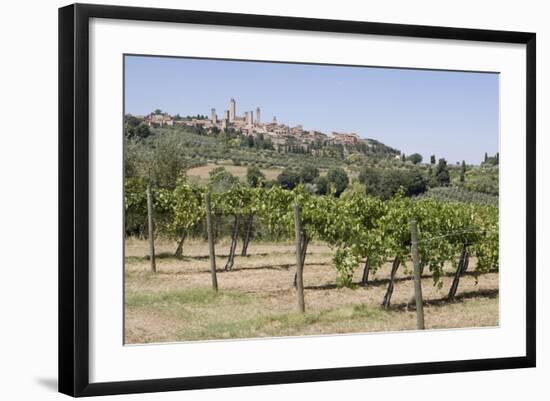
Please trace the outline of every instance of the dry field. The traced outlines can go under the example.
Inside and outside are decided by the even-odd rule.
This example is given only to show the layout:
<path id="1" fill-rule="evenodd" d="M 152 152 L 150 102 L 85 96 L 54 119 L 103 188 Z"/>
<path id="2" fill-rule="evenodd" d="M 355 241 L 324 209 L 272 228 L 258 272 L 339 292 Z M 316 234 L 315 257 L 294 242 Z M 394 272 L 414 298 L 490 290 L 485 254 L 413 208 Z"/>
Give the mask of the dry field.
<path id="1" fill-rule="evenodd" d="M 414 310 L 407 310 L 406 303 L 413 290 L 410 274 L 400 267 L 390 309 L 386 311 L 380 307 L 387 285 L 390 267 L 389 262 L 372 277 L 369 286 L 357 286 L 353 289 L 337 289 L 335 283 L 336 274 L 331 261 L 332 253 L 329 247 L 320 243 L 314 243 L 309 246 L 304 268 L 306 314 L 297 313 L 297 299 L 292 286 L 295 264 L 294 246 L 290 243 L 270 244 L 250 243 L 248 257 L 236 257 L 233 270 L 229 272 L 222 271 L 229 248 L 227 241 L 216 244 L 219 292 L 212 291 L 207 246 L 204 242 L 192 241 L 185 244 L 183 260 L 171 257 L 176 246 L 171 242 L 161 242 L 157 244 L 157 274 L 150 273 L 146 241 L 126 240 L 125 303 L 125 343 L 136 343 L 306 335 L 363 332 L 409 330 L 415 329 L 416 317 Z M 427 329 L 493 326 L 499 325 L 498 273 L 490 273 L 479 276 L 477 286 L 475 277 L 468 273 L 461 279 L 456 300 L 450 303 L 445 300 L 452 278 L 452 268 L 447 266 L 449 275 L 444 277 L 442 289 L 435 287 L 427 271 L 422 281 L 425 304 L 425 320 Z M 362 272 L 362 265 L 356 270 L 355 281 L 359 283 Z M 475 261 L 471 260 L 469 270 L 475 269 Z"/>
<path id="2" fill-rule="evenodd" d="M 235 176 L 243 180 L 245 179 L 248 167 L 246 166 L 237 166 L 229 164 L 218 164 L 208 163 L 208 164 L 190 169 L 187 172 L 187 176 L 192 180 L 199 182 L 207 182 L 209 178 L 209 172 L 214 169 L 218 167 L 223 167 L 229 172 Z M 261 170 L 266 177 L 267 180 L 271 180 L 276 179 L 278 175 L 282 172 L 282 168 L 271 168 L 267 169 L 263 168 Z"/>
<path id="3" fill-rule="evenodd" d="M 223 161 L 218 164 L 209 163 L 205 165 L 189 169 L 186 174 L 190 181 L 200 184 L 204 184 L 208 182 L 210 171 L 218 167 L 224 167 L 229 172 L 241 180 L 246 180 L 247 166 L 235 166 L 229 161 L 223 162 Z M 271 167 L 273 168 L 260 168 L 261 171 L 265 176 L 267 180 L 276 180 L 278 175 L 283 171 L 283 168 Z M 347 168 L 344 167 L 350 179 L 358 176 L 357 171 L 351 171 Z M 320 169 L 320 175 L 325 176 L 328 170 Z"/>

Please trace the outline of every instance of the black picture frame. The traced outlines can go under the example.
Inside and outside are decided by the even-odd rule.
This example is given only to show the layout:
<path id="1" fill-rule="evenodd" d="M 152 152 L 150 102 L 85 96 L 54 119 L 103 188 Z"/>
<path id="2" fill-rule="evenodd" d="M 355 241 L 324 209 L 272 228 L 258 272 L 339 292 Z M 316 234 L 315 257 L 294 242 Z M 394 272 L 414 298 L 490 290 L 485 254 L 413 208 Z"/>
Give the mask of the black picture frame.
<path id="1" fill-rule="evenodd" d="M 59 391 L 72 396 L 86 396 L 244 386 L 411 375 L 535 367 L 536 361 L 536 295 L 535 291 L 536 269 L 535 249 L 536 231 L 535 167 L 536 163 L 536 34 L 532 33 L 364 22 L 179 10 L 79 4 L 59 8 L 59 307 Z M 89 171 L 89 99 L 89 22 L 91 18 L 149 21 L 243 27 L 395 36 L 524 44 L 526 48 L 526 234 L 526 354 L 520 357 L 466 360 L 374 366 L 358 366 L 339 368 L 219 375 L 116 382 L 90 383 L 89 378 L 89 187 L 88 175 Z"/>

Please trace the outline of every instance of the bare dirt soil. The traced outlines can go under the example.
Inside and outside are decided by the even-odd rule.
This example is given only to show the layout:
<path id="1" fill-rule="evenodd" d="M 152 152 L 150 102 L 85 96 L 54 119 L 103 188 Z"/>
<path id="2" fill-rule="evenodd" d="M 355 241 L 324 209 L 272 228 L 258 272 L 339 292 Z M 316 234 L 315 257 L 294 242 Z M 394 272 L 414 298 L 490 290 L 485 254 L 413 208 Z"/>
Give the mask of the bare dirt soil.
<path id="1" fill-rule="evenodd" d="M 411 276 L 412 263 L 399 267 L 390 309 L 385 310 L 380 306 L 387 287 L 391 264 L 387 263 L 372 276 L 367 286 L 360 285 L 362 266 L 358 266 L 353 280 L 357 283 L 353 289 L 335 287 L 336 273 L 332 266 L 332 250 L 323 243 L 313 243 L 309 246 L 304 268 L 306 314 L 298 314 L 296 293 L 292 286 L 295 267 L 294 246 L 290 243 L 265 244 L 250 242 L 248 257 L 236 256 L 233 271 L 223 271 L 230 244 L 224 240 L 216 245 L 219 292 L 212 291 L 207 243 L 192 240 L 184 245 L 184 257 L 179 259 L 172 257 L 176 245 L 169 241 L 157 241 L 157 274 L 149 271 L 147 242 L 130 239 L 126 242 L 125 291 L 125 343 L 138 343 L 327 334 L 382 331 L 412 330 L 416 329 L 416 313 L 405 305 L 413 292 Z M 461 278 L 455 302 L 447 302 L 446 297 L 454 274 L 452 266 L 446 266 L 447 275 L 442 279 L 442 288 L 435 286 L 427 268 L 422 280 L 426 329 L 499 326 L 499 277 L 497 272 L 474 276 L 475 260 L 470 260 L 469 272 Z"/>

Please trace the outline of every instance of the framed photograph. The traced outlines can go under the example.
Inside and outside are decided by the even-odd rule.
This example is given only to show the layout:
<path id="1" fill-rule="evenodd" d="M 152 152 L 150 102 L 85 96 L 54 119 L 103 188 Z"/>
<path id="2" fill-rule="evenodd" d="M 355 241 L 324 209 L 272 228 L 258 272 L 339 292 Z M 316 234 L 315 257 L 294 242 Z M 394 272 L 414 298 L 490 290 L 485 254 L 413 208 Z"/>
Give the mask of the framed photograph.
<path id="1" fill-rule="evenodd" d="M 76 4 L 59 9 L 59 391 L 74 396 L 85 396 L 535 367 L 535 33 L 162 9 Z"/>

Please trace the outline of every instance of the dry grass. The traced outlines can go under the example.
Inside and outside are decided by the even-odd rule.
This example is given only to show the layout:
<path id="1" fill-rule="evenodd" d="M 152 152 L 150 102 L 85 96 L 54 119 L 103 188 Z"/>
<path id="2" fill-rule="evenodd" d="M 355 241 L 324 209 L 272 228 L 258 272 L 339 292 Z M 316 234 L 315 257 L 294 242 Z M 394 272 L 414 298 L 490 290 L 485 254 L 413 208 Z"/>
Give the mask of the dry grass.
<path id="1" fill-rule="evenodd" d="M 391 308 L 385 311 L 379 306 L 386 290 L 390 267 L 387 263 L 371 280 L 371 285 L 340 289 L 335 286 L 336 274 L 331 262 L 332 254 L 330 248 L 323 244 L 310 244 L 304 272 L 306 314 L 296 314 L 296 294 L 292 287 L 295 260 L 293 244 L 250 244 L 248 257 L 237 257 L 233 271 L 218 273 L 219 293 L 212 292 L 207 247 L 206 243 L 194 241 L 184 245 L 184 259 L 176 259 L 170 256 L 175 247 L 173 242 L 157 242 L 157 274 L 148 272 L 147 246 L 144 241 L 128 240 L 126 244 L 126 296 L 126 343 L 136 343 L 317 334 L 407 330 L 416 328 L 415 312 L 407 310 L 406 303 L 413 290 L 409 274 L 402 267 L 398 272 Z M 498 325 L 498 273 L 490 273 L 479 276 L 477 286 L 474 275 L 466 275 L 461 280 L 456 302 L 448 303 L 445 299 L 452 280 L 452 268 L 447 266 L 449 276 L 444 276 L 442 288 L 435 287 L 428 273 L 423 277 L 423 294 L 426 302 L 425 317 L 427 328 L 448 328 L 493 326 Z M 216 245 L 218 269 L 223 269 L 229 245 L 226 241 Z M 354 279 L 358 284 L 363 270 L 358 267 Z M 475 269 L 475 261 L 471 261 L 470 270 Z"/>
<path id="2" fill-rule="evenodd" d="M 209 163 L 205 165 L 192 168 L 187 171 L 187 176 L 190 180 L 192 182 L 203 184 L 207 183 L 209 178 L 209 172 L 218 167 L 224 167 L 229 172 L 243 181 L 245 180 L 248 167 L 246 166 L 234 166 L 231 161 L 224 162 L 222 161 L 217 164 Z M 278 175 L 283 171 L 283 168 L 272 167 L 274 168 L 259 168 L 265 176 L 267 180 L 276 180 Z M 358 172 L 351 170 L 345 166 L 342 166 L 346 171 L 350 179 L 354 178 L 358 176 Z M 326 176 L 328 171 L 327 169 L 319 169 L 320 176 Z"/>
<path id="3" fill-rule="evenodd" d="M 204 182 L 208 180 L 209 176 L 209 172 L 215 168 L 219 167 L 223 167 L 229 172 L 235 176 L 243 180 L 245 179 L 248 167 L 246 166 L 237 166 L 229 164 L 218 164 L 208 163 L 208 164 L 190 169 L 187 171 L 187 175 L 191 180 L 195 179 L 199 182 Z M 279 174 L 281 173 L 282 169 L 278 168 L 261 168 L 261 170 L 268 180 L 276 179 Z"/>

